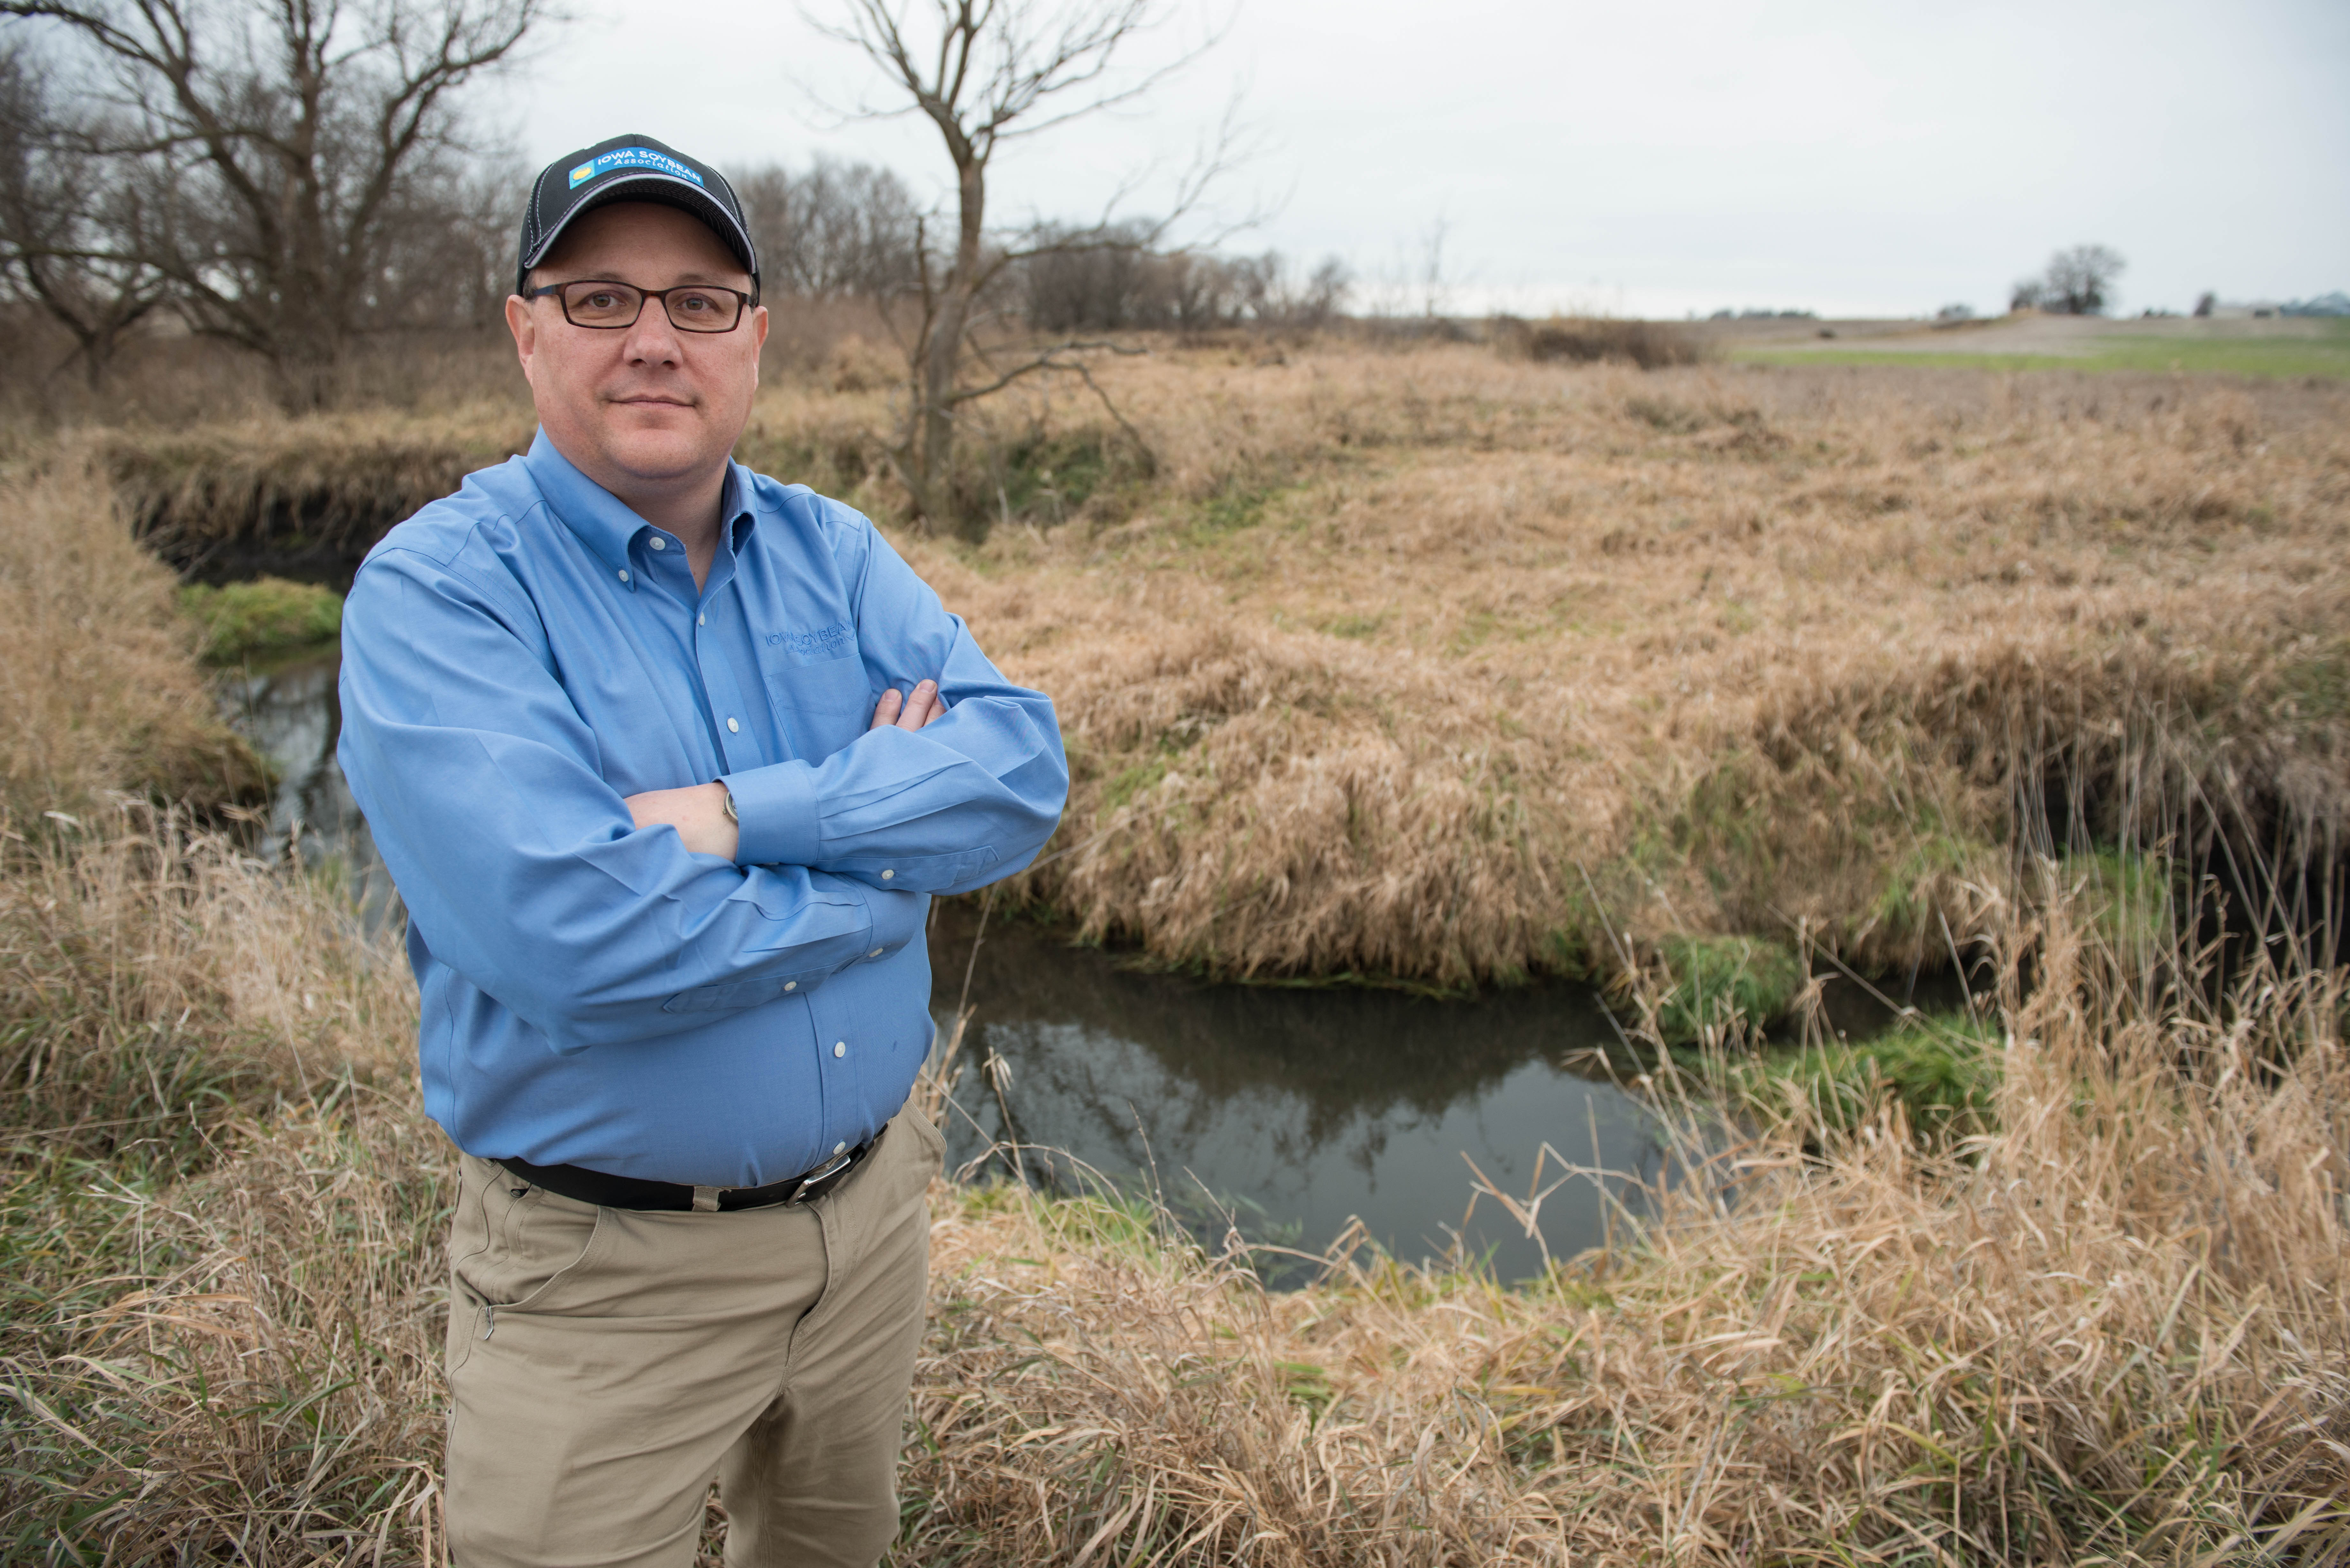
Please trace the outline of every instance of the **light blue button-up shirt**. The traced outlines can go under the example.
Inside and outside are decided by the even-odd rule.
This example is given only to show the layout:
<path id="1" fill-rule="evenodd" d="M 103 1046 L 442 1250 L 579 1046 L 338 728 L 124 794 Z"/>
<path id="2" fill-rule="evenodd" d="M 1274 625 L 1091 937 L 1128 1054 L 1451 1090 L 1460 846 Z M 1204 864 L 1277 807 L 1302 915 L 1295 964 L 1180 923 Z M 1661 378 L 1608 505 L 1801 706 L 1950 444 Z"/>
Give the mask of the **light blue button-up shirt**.
<path id="1" fill-rule="evenodd" d="M 1008 682 L 868 520 L 843 504 L 730 465 L 716 560 L 697 591 L 681 540 L 649 524 L 563 458 L 542 431 L 527 455 L 480 472 L 390 532 L 360 567 L 344 612 L 339 761 L 409 910 L 408 950 L 421 995 L 421 1064 L 427 1110 L 467 1152 L 681 1183 L 754 1187 L 798 1174 L 873 1134 L 902 1104 L 931 1044 L 928 895 L 970 890 L 1025 867 L 1053 830 L 1066 794 L 1066 763 L 1050 701 Z M 742 820 L 737 862 L 688 851 L 672 827 L 634 828 L 624 795 L 715 780 L 728 784 Z M 879 693 L 937 679 L 950 711 L 920 731 L 868 729 Z"/>

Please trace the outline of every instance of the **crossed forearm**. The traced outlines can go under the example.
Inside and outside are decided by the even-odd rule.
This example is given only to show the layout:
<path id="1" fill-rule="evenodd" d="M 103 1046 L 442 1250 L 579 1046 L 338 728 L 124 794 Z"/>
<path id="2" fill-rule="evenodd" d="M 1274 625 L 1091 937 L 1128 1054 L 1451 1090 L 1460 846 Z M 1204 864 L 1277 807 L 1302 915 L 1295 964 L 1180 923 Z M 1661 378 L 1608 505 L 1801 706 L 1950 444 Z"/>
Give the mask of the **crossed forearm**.
<path id="1" fill-rule="evenodd" d="M 682 788 L 650 791 L 624 797 L 639 830 L 663 823 L 674 827 L 689 850 L 733 860 L 739 846 L 739 826 L 727 811 L 728 793 L 723 783 L 713 783 Z M 905 698 L 894 688 L 885 691 L 878 702 L 870 728 L 897 727 L 916 732 L 944 714 L 947 707 L 935 681 L 923 680 Z"/>

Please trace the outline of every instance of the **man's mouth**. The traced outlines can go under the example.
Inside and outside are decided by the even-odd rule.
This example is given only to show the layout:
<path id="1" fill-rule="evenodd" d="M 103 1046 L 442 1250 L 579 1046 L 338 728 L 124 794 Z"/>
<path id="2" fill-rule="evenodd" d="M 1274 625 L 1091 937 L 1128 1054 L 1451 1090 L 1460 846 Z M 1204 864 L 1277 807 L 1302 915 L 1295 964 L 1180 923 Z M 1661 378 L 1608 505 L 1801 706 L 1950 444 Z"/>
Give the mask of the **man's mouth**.
<path id="1" fill-rule="evenodd" d="M 611 400 L 616 403 L 629 406 L 689 408 L 693 406 L 686 400 L 656 394 L 640 394 Z"/>

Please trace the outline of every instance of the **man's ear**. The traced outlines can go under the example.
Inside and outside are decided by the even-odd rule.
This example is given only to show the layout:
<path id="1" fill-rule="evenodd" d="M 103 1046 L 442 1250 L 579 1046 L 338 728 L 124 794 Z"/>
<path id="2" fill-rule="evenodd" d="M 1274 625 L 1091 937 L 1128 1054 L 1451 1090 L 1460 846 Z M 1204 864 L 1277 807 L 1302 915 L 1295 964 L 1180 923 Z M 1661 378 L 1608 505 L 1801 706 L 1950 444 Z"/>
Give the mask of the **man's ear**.
<path id="1" fill-rule="evenodd" d="M 767 338 L 771 325 L 768 308 L 762 305 L 754 308 L 753 315 L 754 358 L 752 367 L 754 389 L 759 383 L 759 369 L 764 343 Z"/>
<path id="2" fill-rule="evenodd" d="M 536 320 L 528 301 L 517 295 L 509 295 L 504 303 L 505 319 L 515 341 L 520 364 L 527 380 L 530 377 L 536 345 Z"/>

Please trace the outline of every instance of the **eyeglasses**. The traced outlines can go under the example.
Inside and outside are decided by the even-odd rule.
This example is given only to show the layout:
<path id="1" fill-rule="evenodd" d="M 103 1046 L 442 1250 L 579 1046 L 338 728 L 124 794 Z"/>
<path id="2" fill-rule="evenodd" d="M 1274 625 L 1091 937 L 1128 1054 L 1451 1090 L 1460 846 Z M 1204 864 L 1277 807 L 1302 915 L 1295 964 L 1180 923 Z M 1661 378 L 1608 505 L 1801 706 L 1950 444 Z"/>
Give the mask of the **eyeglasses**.
<path id="1" fill-rule="evenodd" d="M 755 296 L 722 286 L 690 285 L 653 292 L 613 280 L 580 280 L 533 288 L 523 296 L 529 299 L 556 295 L 567 321 L 578 327 L 603 330 L 622 329 L 636 325 L 647 298 L 660 298 L 671 326 L 683 332 L 724 334 L 739 324 L 746 306 L 755 303 Z"/>

